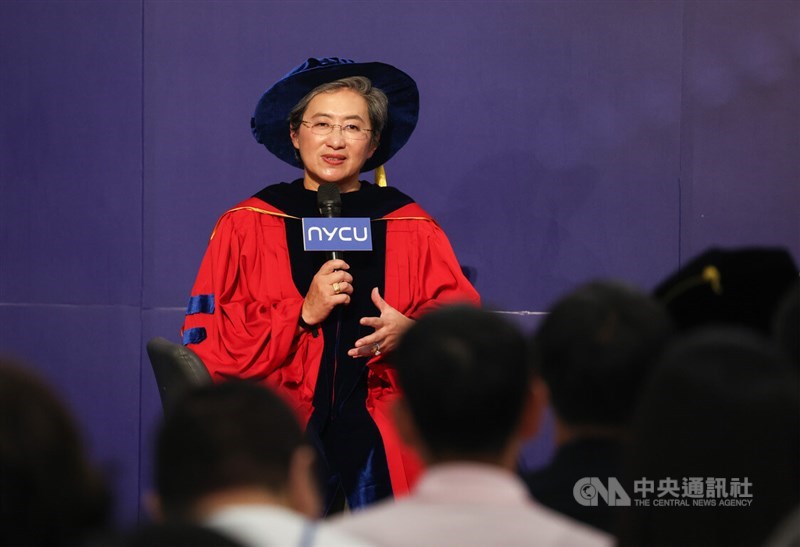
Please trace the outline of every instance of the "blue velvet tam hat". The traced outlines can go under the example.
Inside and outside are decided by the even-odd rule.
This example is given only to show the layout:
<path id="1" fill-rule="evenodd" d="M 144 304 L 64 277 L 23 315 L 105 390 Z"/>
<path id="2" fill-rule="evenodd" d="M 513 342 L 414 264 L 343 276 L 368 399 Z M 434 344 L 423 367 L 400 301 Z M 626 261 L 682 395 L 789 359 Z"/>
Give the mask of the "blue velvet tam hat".
<path id="1" fill-rule="evenodd" d="M 373 155 L 364 165 L 360 172 L 370 171 L 384 164 L 405 145 L 417 124 L 419 108 L 419 95 L 415 81 L 405 73 L 390 65 L 378 62 L 358 63 L 348 59 L 329 57 L 325 58 L 311 58 L 291 71 L 264 93 L 258 103 L 250 125 L 255 139 L 281 160 L 302 169 L 302 165 L 291 142 L 288 119 L 290 112 L 298 102 L 317 86 L 347 77 L 360 76 L 368 78 L 374 86 L 382 90 L 388 97 L 388 119 L 380 138 L 379 146 Z"/>

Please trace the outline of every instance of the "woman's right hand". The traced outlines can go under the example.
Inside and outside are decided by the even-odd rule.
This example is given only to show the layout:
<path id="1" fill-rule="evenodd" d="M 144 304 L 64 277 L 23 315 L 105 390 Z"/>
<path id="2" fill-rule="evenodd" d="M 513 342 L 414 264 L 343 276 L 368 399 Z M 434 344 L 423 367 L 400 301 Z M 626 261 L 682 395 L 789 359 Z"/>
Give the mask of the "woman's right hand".
<path id="1" fill-rule="evenodd" d="M 353 288 L 352 284 L 353 278 L 346 270 L 350 269 L 347 263 L 339 259 L 326 261 L 313 278 L 301 309 L 301 317 L 307 324 L 316 325 L 324 321 L 336 306 L 341 304 L 349 305 Z"/>

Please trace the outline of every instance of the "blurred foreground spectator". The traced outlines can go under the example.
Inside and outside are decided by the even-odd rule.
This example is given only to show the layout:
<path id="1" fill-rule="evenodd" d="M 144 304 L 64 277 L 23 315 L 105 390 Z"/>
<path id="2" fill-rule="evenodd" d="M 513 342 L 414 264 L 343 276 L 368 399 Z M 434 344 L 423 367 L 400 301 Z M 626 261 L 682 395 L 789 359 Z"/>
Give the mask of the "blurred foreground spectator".
<path id="1" fill-rule="evenodd" d="M 158 434 L 155 470 L 156 493 L 153 510 L 157 520 L 173 524 L 188 523 L 204 525 L 250 547 L 277 545 L 325 546 L 330 545 L 363 545 L 354 540 L 318 526 L 314 519 L 320 512 L 320 501 L 313 473 L 314 452 L 306 443 L 296 417 L 280 397 L 265 387 L 238 380 L 194 389 L 186 395 L 166 418 Z"/>
<path id="2" fill-rule="evenodd" d="M 207 527 L 189 523 L 156 523 L 143 526 L 135 530 L 114 545 L 113 547 L 245 547 L 240 543 L 236 542 L 232 539 Z"/>
<path id="3" fill-rule="evenodd" d="M 720 328 L 712 330 L 700 330 L 677 342 L 666 351 L 647 385 L 638 408 L 628 475 L 639 488 L 631 494 L 634 499 L 648 499 L 648 506 L 634 503 L 627 513 L 621 536 L 621 545 L 709 546 L 761 545 L 800 503 L 800 394 L 797 373 L 781 353 L 764 339 L 745 329 Z"/>
<path id="4" fill-rule="evenodd" d="M 47 383 L 22 365 L 0 358 L 0 546 L 60 546 L 85 544 L 105 533 L 110 517 L 110 494 L 103 479 L 89 463 L 78 427 L 69 411 Z"/>
<path id="5" fill-rule="evenodd" d="M 555 510 L 609 532 L 614 528 L 615 508 L 605 504 L 590 506 L 579 504 L 574 495 L 575 484 L 584 477 L 597 477 L 605 483 L 609 478 L 621 479 L 621 459 L 638 395 L 654 363 L 672 332 L 671 323 L 664 309 L 646 294 L 612 281 L 596 281 L 578 288 L 565 296 L 554 305 L 533 337 L 532 360 L 545 384 L 554 411 L 556 453 L 550 465 L 524 477 L 534 498 Z"/>
<path id="6" fill-rule="evenodd" d="M 798 370 L 800 372 L 800 281 L 798 281 L 791 290 L 788 291 L 780 303 L 775 313 L 772 325 L 772 332 L 773 338 L 780 348 L 782 348 Z"/>
<path id="7" fill-rule="evenodd" d="M 331 521 L 336 528 L 386 546 L 420 546 L 609 545 L 612 539 L 605 534 L 556 513 L 530 499 L 523 482 L 513 473 L 521 445 L 537 428 L 545 402 L 536 391 L 522 334 L 498 315 L 470 307 L 452 307 L 438 310 L 423 317 L 406 332 L 392 358 L 405 397 L 395 403 L 394 416 L 398 429 L 405 440 L 418 449 L 428 467 L 412 493 L 393 502 L 383 502 Z"/>

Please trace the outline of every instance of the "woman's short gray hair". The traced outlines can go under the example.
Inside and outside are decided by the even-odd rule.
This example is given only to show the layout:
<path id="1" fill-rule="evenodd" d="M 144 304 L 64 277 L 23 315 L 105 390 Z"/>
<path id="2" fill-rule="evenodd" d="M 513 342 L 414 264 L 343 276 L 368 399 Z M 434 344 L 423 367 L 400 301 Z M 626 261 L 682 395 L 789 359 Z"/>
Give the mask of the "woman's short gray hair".
<path id="1" fill-rule="evenodd" d="M 317 95 L 321 93 L 329 93 L 343 89 L 350 89 L 356 92 L 364 98 L 367 104 L 371 127 L 371 136 L 372 144 L 377 146 L 382 132 L 388 120 L 388 99 L 385 93 L 378 88 L 373 86 L 371 81 L 367 78 L 362 76 L 352 76 L 323 84 L 315 88 L 299 101 L 289 113 L 288 121 L 292 132 L 298 131 L 309 103 Z"/>

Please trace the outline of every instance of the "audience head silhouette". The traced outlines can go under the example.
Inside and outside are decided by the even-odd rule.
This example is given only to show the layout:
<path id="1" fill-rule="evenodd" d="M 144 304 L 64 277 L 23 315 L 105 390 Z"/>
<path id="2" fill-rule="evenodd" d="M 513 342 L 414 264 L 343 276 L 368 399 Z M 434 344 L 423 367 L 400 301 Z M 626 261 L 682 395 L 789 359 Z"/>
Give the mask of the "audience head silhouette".
<path id="1" fill-rule="evenodd" d="M 0 358 L 0 545 L 28 545 L 51 546 L 80 544 L 103 530 L 109 522 L 110 496 L 104 481 L 88 461 L 80 432 L 71 414 L 47 383 L 22 365 Z"/>
<path id="2" fill-rule="evenodd" d="M 672 331 L 670 320 L 661 307 L 649 297 L 637 290 L 612 281 L 595 281 L 579 287 L 556 302 L 534 336 L 532 356 L 536 367 L 547 386 L 557 418 L 566 427 L 576 430 L 588 430 L 595 434 L 603 432 L 618 432 L 626 427 L 632 415 L 638 393 L 660 351 L 668 341 Z"/>
<path id="3" fill-rule="evenodd" d="M 678 341 L 665 352 L 643 394 L 634 429 L 634 439 L 628 476 L 633 480 L 674 480 L 682 493 L 685 481 L 699 481 L 702 497 L 714 500 L 718 507 L 633 507 L 622 537 L 624 545 L 754 545 L 762 543 L 781 519 L 800 503 L 800 397 L 797 374 L 781 352 L 750 330 L 729 328 L 698 331 Z M 724 500 L 744 500 L 745 506 L 721 507 Z"/>
<path id="4" fill-rule="evenodd" d="M 402 437 L 416 447 L 429 465 L 409 495 L 394 502 L 384 502 L 334 521 L 338 530 L 387 546 L 426 545 L 563 545 L 606 546 L 611 544 L 608 536 L 556 513 L 530 500 L 524 484 L 516 474 L 516 464 L 522 443 L 530 437 L 538 426 L 544 404 L 534 381 L 525 336 L 501 315 L 471 307 L 457 306 L 441 308 L 422 317 L 405 333 L 392 357 L 404 395 L 403 399 L 395 402 L 395 421 Z"/>
<path id="5" fill-rule="evenodd" d="M 278 395 L 269 390 L 251 383 L 233 381 L 194 389 L 183 398 L 166 418 L 158 434 L 155 473 L 155 483 L 161 512 L 167 520 L 201 520 L 229 502 L 261 503 L 284 506 L 308 515 L 317 515 L 318 504 L 311 474 L 312 458 L 295 415 Z"/>
<path id="6" fill-rule="evenodd" d="M 421 318 L 405 335 L 392 357 L 405 397 L 397 412 L 412 423 L 417 444 L 422 444 L 422 456 L 432 462 L 465 459 L 494 461 L 507 450 L 522 424 L 531 417 L 525 416 L 525 410 L 531 399 L 531 370 L 528 362 L 524 337 L 516 327 L 496 314 L 467 306 L 454 306 L 436 311 Z M 409 429 L 401 425 L 401 432 Z"/>
<path id="7" fill-rule="evenodd" d="M 617 282 L 599 280 L 579 287 L 557 301 L 532 338 L 532 359 L 544 382 L 554 409 L 557 452 L 547 466 L 526 474 L 524 478 L 533 497 L 548 507 L 605 531 L 614 532 L 616 513 L 606 505 L 585 507 L 574 500 L 573 491 L 576 482 L 586 477 L 620 477 L 623 448 L 638 395 L 657 357 L 671 335 L 672 326 L 665 310 L 647 295 Z"/>

